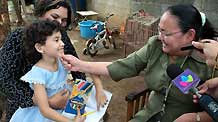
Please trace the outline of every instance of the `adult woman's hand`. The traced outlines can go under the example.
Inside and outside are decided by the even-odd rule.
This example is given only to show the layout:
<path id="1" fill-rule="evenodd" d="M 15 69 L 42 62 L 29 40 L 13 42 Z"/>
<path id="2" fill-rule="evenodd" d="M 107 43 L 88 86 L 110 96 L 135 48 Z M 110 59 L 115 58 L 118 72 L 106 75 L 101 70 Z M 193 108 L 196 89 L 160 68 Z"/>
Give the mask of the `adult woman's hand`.
<path id="1" fill-rule="evenodd" d="M 66 105 L 67 101 L 69 97 L 69 93 L 70 94 L 68 90 L 65 89 L 61 91 L 54 95 L 49 98 L 49 104 L 52 108 L 57 109 L 64 109 Z"/>

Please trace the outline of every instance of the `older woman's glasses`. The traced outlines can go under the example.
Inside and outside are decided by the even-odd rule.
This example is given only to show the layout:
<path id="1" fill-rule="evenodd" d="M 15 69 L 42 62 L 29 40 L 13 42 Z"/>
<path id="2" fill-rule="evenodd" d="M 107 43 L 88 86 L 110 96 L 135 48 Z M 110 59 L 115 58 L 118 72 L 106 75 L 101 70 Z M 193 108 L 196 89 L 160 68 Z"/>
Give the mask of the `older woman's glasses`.
<path id="1" fill-rule="evenodd" d="M 159 28 L 158 29 L 159 35 L 165 37 L 173 36 L 174 35 L 183 31 L 179 30 L 181 31 L 171 32 L 167 32 Z"/>

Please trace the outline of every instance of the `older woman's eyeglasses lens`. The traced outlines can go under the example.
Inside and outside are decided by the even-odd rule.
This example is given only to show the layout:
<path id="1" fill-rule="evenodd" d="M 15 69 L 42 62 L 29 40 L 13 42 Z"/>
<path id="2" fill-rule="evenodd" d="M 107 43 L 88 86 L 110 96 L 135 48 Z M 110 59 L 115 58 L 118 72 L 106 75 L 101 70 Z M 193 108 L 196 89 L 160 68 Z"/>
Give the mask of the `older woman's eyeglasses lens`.
<path id="1" fill-rule="evenodd" d="M 171 33 L 169 32 L 164 32 L 166 31 L 159 29 L 161 28 L 158 28 L 158 32 L 160 36 L 167 37 L 174 35 L 183 31 L 179 30 L 181 31 L 172 32 Z"/>

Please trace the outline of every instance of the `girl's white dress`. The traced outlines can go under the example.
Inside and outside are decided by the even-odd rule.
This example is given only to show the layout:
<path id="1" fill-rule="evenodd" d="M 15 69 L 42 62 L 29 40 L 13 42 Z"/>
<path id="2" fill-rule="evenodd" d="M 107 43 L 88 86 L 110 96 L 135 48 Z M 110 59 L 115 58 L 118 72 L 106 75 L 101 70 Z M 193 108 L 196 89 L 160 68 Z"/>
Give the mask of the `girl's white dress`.
<path id="1" fill-rule="evenodd" d="M 30 87 L 33 89 L 32 85 L 35 83 L 42 84 L 46 85 L 45 86 L 48 97 L 52 96 L 53 95 L 62 90 L 67 88 L 67 89 L 71 90 L 71 86 L 66 83 L 67 77 L 67 73 L 59 59 L 58 62 L 58 70 L 54 72 L 49 71 L 45 69 L 35 66 L 33 66 L 31 70 L 22 77 L 21 76 L 21 80 L 25 81 L 30 83 Z M 11 122 L 52 122 L 52 120 L 48 119 L 41 115 L 38 106 L 31 106 L 33 107 L 23 108 L 19 108 L 13 115 L 10 121 Z M 62 113 L 63 110 L 56 110 L 60 113 Z"/>

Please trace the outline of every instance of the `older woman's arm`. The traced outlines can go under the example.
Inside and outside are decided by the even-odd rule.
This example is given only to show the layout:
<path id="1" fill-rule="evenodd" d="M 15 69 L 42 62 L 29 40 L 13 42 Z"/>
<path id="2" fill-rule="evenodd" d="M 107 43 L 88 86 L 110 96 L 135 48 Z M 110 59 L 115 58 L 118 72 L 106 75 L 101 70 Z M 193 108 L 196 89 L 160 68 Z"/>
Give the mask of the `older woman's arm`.
<path id="1" fill-rule="evenodd" d="M 200 120 L 200 122 L 213 122 L 212 118 L 205 112 L 200 112 L 196 113 L 186 113 L 177 118 L 174 122 L 198 122 Z M 198 118 L 198 121 L 197 120 Z"/>

